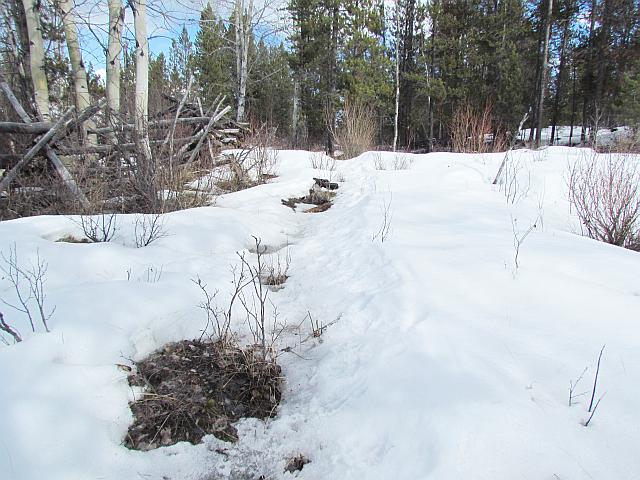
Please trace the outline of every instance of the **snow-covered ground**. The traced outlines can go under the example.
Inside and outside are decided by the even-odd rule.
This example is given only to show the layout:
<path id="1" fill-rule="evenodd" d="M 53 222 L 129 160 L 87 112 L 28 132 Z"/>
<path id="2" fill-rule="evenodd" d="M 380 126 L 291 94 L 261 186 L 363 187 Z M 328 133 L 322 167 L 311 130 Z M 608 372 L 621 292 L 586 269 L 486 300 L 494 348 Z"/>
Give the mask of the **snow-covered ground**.
<path id="1" fill-rule="evenodd" d="M 309 152 L 280 151 L 277 178 L 268 184 L 225 196 L 215 206 L 171 213 L 164 222 L 167 236 L 142 249 L 133 245 L 134 216 L 121 216 L 119 233 L 110 244 L 74 244 L 54 242 L 65 234 L 82 234 L 71 218 L 39 217 L 0 223 L 0 251 L 7 253 L 14 243 L 25 266 L 38 254 L 48 262 L 46 290 L 48 304 L 57 306 L 49 333 L 28 334 L 28 320 L 3 304 L 0 309 L 26 336 L 21 344 L 0 347 L 0 478 L 9 480 L 236 479 L 502 479 L 623 480 L 640 479 L 640 317 L 640 255 L 582 237 L 567 202 L 564 175 L 568 162 L 579 160 L 586 150 L 554 147 L 536 152 L 518 151 L 513 155 L 519 182 L 512 182 L 508 202 L 502 188 L 491 184 L 503 155 L 428 154 L 396 158 L 393 153 L 370 154 L 338 163 L 335 172 L 313 170 Z M 237 264 L 236 252 L 251 247 L 253 234 L 260 237 L 273 256 L 291 254 L 291 263 L 285 287 L 270 296 L 288 327 L 279 347 L 293 347 L 279 357 L 285 377 L 283 400 L 276 417 L 270 421 L 244 420 L 238 424 L 240 442 L 229 445 L 209 435 L 199 446 L 182 443 L 148 452 L 130 451 L 121 444 L 132 417 L 127 403 L 135 396 L 118 364 L 130 364 L 170 341 L 197 337 L 205 323 L 200 293 L 191 280 L 199 275 L 224 303 L 231 289 L 231 266 Z M 293 213 L 279 199 L 306 193 L 315 175 L 341 181 L 334 207 L 321 214 Z M 590 391 L 598 353 L 605 343 L 596 398 L 605 395 L 590 426 L 586 427 L 588 395 L 568 407 L 569 383 L 589 367 L 575 393 Z M 306 312 L 329 327 L 321 338 L 299 343 L 309 334 Z M 311 460 L 299 473 L 283 473 L 287 459 L 301 453 Z M 12 288 L 2 279 L 0 297 L 16 302 Z M 516 269 L 514 241 L 535 225 L 520 247 Z M 393 164 L 407 164 L 408 169 L 392 170 Z M 247 332 L 238 318 L 238 331 Z"/>
<path id="2" fill-rule="evenodd" d="M 614 129 L 606 128 L 598 128 L 597 135 L 598 146 L 604 147 L 613 146 L 618 142 L 623 141 L 634 134 L 633 130 L 627 126 L 622 126 Z M 571 126 L 559 126 L 556 128 L 554 145 L 562 146 L 579 145 L 581 140 L 581 126 L 574 126 L 572 131 Z M 550 145 L 552 127 L 547 127 L 542 129 L 541 138 L 541 145 Z M 520 132 L 519 139 L 523 141 L 528 141 L 530 134 L 530 129 L 524 129 Z M 586 133 L 587 137 L 590 135 L 589 128 Z"/>

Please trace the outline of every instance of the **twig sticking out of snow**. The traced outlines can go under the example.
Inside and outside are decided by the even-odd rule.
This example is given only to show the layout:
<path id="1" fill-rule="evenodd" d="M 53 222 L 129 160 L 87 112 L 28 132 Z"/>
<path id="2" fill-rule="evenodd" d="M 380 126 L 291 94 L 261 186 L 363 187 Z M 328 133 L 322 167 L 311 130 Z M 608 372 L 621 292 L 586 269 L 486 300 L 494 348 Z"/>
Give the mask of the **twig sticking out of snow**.
<path id="1" fill-rule="evenodd" d="M 515 252 L 514 259 L 514 264 L 517 271 L 519 267 L 519 257 L 520 249 L 525 240 L 532 231 L 537 228 L 537 224 L 539 220 L 539 217 L 530 225 L 526 231 L 522 232 L 518 232 L 516 227 L 517 223 L 517 218 L 511 217 L 513 236 L 513 244 Z"/>
<path id="2" fill-rule="evenodd" d="M 55 311 L 55 306 L 48 313 L 45 306 L 46 296 L 44 289 L 45 278 L 48 265 L 40 256 L 39 251 L 36 252 L 36 263 L 31 265 L 29 269 L 22 268 L 19 263 L 16 243 L 10 248 L 8 258 L 4 253 L 0 253 L 0 258 L 5 265 L 0 265 L 0 270 L 12 285 L 18 299 L 19 305 L 12 304 L 4 300 L 1 300 L 4 304 L 27 315 L 32 331 L 35 333 L 36 329 L 34 317 L 39 315 L 41 323 L 44 327 L 46 332 L 50 332 L 48 322 Z M 29 303 L 32 299 L 35 303 L 37 308 L 37 312 L 35 315 L 31 310 Z M 25 284 L 25 288 L 21 287 Z"/>
<path id="3" fill-rule="evenodd" d="M 570 380 L 569 397 L 569 403 L 568 401 L 569 406 L 572 406 L 573 400 L 578 397 L 584 395 L 588 392 L 584 392 L 579 394 L 574 394 L 574 391 L 578 384 L 582 379 L 588 368 L 586 366 L 580 375 L 575 382 L 571 381 Z"/>
<path id="4" fill-rule="evenodd" d="M 372 242 L 379 238 L 382 243 L 383 243 L 388 239 L 391 232 L 391 223 L 393 215 L 391 207 L 393 196 L 392 192 L 390 194 L 389 200 L 384 202 L 383 207 L 383 219 L 382 224 L 379 229 L 376 233 L 372 235 Z"/>
<path id="5" fill-rule="evenodd" d="M 20 335 L 17 330 L 16 330 L 5 321 L 4 317 L 2 312 L 0 312 L 0 331 L 4 331 L 13 337 L 15 343 L 21 342 L 22 340 Z M 3 338 L 2 339 L 3 341 L 7 341 Z"/>
<path id="6" fill-rule="evenodd" d="M 597 386 L 598 379 L 601 360 L 605 346 L 604 344 L 600 351 L 597 363 L 597 367 L 595 375 L 590 404 L 589 405 L 588 412 L 592 412 L 592 409 Z M 598 400 L 598 404 L 599 402 L 601 400 Z M 596 403 L 596 407 L 597 409 L 597 405 Z"/>

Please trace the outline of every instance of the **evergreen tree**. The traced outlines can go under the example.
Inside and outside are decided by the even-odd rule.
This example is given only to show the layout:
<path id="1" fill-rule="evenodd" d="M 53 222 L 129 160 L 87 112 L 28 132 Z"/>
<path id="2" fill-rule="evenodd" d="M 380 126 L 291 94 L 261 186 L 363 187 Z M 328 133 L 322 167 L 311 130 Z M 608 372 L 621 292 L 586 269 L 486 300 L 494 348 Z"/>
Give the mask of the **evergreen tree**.
<path id="1" fill-rule="evenodd" d="M 221 94 L 231 98 L 233 94 L 233 76 L 234 66 L 233 53 L 228 42 L 229 30 L 215 13 L 209 3 L 201 13 L 199 25 L 200 28 L 196 35 L 194 45 L 194 54 L 191 60 L 191 65 L 201 90 L 200 93 L 206 103 L 212 102 L 217 95 Z"/>

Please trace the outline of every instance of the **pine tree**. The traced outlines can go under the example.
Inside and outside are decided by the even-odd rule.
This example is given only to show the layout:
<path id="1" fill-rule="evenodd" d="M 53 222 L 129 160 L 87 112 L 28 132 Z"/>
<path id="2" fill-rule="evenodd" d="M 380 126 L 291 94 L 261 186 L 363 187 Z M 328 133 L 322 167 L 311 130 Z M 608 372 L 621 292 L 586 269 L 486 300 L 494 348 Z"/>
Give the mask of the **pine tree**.
<path id="1" fill-rule="evenodd" d="M 217 16 L 209 3 L 201 13 L 199 25 L 200 28 L 196 35 L 194 45 L 194 53 L 191 64 L 200 89 L 200 93 L 206 103 L 211 103 L 218 94 L 226 95 L 228 99 L 233 98 L 233 86 L 232 72 L 234 67 L 232 52 L 227 42 L 229 31 L 225 26 L 223 21 Z"/>

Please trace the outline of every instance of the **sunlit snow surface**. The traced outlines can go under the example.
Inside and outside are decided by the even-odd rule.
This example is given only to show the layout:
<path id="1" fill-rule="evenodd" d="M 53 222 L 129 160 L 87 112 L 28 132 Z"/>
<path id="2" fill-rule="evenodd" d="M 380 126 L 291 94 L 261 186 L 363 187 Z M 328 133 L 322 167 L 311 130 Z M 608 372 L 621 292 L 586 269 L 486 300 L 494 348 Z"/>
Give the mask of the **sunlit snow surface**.
<path id="1" fill-rule="evenodd" d="M 7 254 L 15 242 L 21 262 L 28 265 L 38 254 L 49 263 L 46 281 L 47 302 L 57 307 L 48 333 L 30 334 L 26 317 L 3 305 L 0 309 L 26 337 L 20 345 L 0 346 L 0 478 L 10 480 L 75 480 L 267 478 L 336 479 L 630 480 L 640 478 L 640 254 L 584 238 L 567 202 L 566 167 L 591 151 L 555 147 L 536 152 L 514 152 L 509 172 L 518 176 L 511 204 L 500 187 L 491 184 L 504 155 L 429 154 L 405 157 L 408 170 L 393 170 L 399 156 L 369 153 L 337 164 L 334 171 L 313 170 L 308 152 L 282 151 L 272 183 L 221 197 L 214 206 L 168 214 L 164 225 L 168 235 L 145 248 L 134 248 L 134 216 L 120 216 L 117 238 L 106 244 L 55 243 L 63 235 L 81 236 L 81 229 L 68 217 L 38 217 L 0 223 L 0 250 Z M 118 364 L 130 364 L 170 341 L 198 337 L 206 321 L 194 277 L 199 275 L 225 306 L 231 291 L 231 267 L 239 262 L 236 253 L 252 246 L 252 235 L 260 237 L 272 256 L 291 254 L 290 276 L 283 289 L 270 294 L 280 321 L 289 325 L 276 348 L 292 348 L 279 356 L 285 377 L 283 401 L 274 420 L 246 420 L 239 423 L 240 442 L 230 445 L 208 435 L 200 446 L 182 443 L 148 452 L 129 451 L 121 444 L 132 418 L 128 405 L 135 395 Z M 281 205 L 280 199 L 306 194 L 315 175 L 341 182 L 334 206 L 323 214 L 306 214 Z M 589 396 L 568 407 L 569 382 L 589 367 L 577 390 L 590 392 L 598 353 L 605 343 L 597 395 L 606 394 L 589 428 L 583 426 Z M 306 314 L 329 326 L 320 340 L 299 341 L 310 334 Z M 283 473 L 288 459 L 301 453 L 312 461 L 298 473 Z M 536 225 L 519 249 L 519 268 L 514 267 L 514 236 Z M 0 280 L 0 296 L 11 303 L 17 300 L 7 280 Z M 248 330 L 238 314 L 235 327 L 249 344 Z M 386 209 L 390 227 L 383 243 L 379 234 Z"/>

